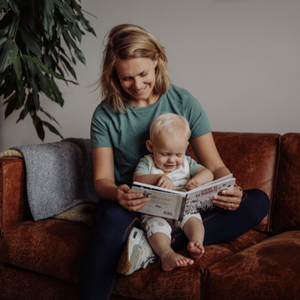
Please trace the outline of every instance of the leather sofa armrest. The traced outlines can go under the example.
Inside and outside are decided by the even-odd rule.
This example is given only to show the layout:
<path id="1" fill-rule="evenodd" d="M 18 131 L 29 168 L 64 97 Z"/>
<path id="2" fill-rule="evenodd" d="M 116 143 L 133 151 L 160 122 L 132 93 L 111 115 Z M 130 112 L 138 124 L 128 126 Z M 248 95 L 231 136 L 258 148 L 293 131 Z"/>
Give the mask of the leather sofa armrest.
<path id="1" fill-rule="evenodd" d="M 25 168 L 23 159 L 14 157 L 5 157 L 0 159 L 0 230 L 11 225 L 27 220 L 32 219 L 29 208 L 26 193 Z"/>

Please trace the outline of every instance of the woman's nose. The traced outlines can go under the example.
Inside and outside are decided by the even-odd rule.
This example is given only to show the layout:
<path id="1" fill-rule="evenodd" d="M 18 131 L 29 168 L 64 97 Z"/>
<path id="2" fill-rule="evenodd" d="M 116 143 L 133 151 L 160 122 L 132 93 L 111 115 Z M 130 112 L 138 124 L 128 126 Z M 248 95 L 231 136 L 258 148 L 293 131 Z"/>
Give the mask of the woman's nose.
<path id="1" fill-rule="evenodd" d="M 142 89 L 143 85 L 143 81 L 140 79 L 135 79 L 134 84 L 136 90 Z"/>

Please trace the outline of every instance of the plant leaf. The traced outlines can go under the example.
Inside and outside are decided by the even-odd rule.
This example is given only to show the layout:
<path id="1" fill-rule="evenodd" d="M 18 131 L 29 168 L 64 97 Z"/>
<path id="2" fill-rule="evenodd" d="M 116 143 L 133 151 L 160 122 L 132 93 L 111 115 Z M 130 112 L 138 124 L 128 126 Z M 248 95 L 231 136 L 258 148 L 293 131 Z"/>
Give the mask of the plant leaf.
<path id="1" fill-rule="evenodd" d="M 44 141 L 45 133 L 43 127 L 43 123 L 40 118 L 36 115 L 35 114 L 32 118 L 34 127 L 35 127 L 37 133 L 39 138 L 43 141 Z"/>
<path id="2" fill-rule="evenodd" d="M 59 74 L 46 68 L 44 64 L 39 60 L 37 58 L 26 55 L 23 55 L 22 57 L 27 60 L 33 62 L 38 66 L 39 66 L 42 71 L 49 74 L 54 76 L 55 77 L 59 79 L 65 80 L 65 78 Z"/>
<path id="3" fill-rule="evenodd" d="M 29 49 L 32 52 L 38 57 L 42 56 L 41 55 L 41 47 L 39 43 L 37 42 L 36 38 L 34 38 L 32 34 L 24 30 L 19 29 L 20 31 L 21 37 L 25 44 Z"/>
<path id="4" fill-rule="evenodd" d="M 56 21 L 56 31 L 57 39 L 59 39 L 62 33 L 63 29 L 63 23 L 61 19 L 59 18 L 57 18 Z"/>
<path id="5" fill-rule="evenodd" d="M 2 0 L 1 3 L 1 7 L 0 8 L 5 10 L 6 12 L 8 9 L 8 4 L 6 0 Z"/>
<path id="6" fill-rule="evenodd" d="M 19 15 L 19 8 L 17 2 L 14 0 L 7 0 L 10 5 L 12 9 L 15 13 L 17 15 Z"/>
<path id="7" fill-rule="evenodd" d="M 64 5 L 63 3 L 58 0 L 54 0 L 54 3 L 58 8 L 61 14 L 69 21 L 73 23 L 74 22 L 76 22 L 76 17 L 73 13 L 68 5 Z"/>
<path id="8" fill-rule="evenodd" d="M 17 85 L 16 93 L 18 97 L 18 101 L 19 100 L 17 104 L 16 105 L 16 110 L 20 108 L 23 104 L 25 99 L 25 89 L 23 84 L 22 81 L 17 79 L 16 81 Z"/>
<path id="9" fill-rule="evenodd" d="M 95 32 L 91 26 L 89 21 L 87 20 L 82 16 L 80 19 L 80 22 L 85 30 L 92 33 L 96 38 L 96 34 Z"/>
<path id="10" fill-rule="evenodd" d="M 46 77 L 45 77 L 48 82 L 50 88 L 52 92 L 55 97 L 53 100 L 58 103 L 61 107 L 64 105 L 64 101 L 62 97 L 62 95 L 57 86 L 55 82 Z"/>
<path id="11" fill-rule="evenodd" d="M 9 30 L 9 26 L 6 26 L 6 27 L 0 30 L 0 35 L 1 37 L 6 35 L 7 34 Z"/>
<path id="12" fill-rule="evenodd" d="M 19 50 L 18 46 L 14 43 L 14 46 L 12 54 L 10 60 L 9 64 L 12 65 L 17 57 L 18 52 Z"/>
<path id="13" fill-rule="evenodd" d="M 6 108 L 5 113 L 5 120 L 15 109 L 15 107 L 18 101 L 17 95 L 16 93 L 14 94 L 8 99 Z"/>
<path id="14" fill-rule="evenodd" d="M 2 86 L 3 85 L 3 81 L 10 71 L 11 70 L 7 69 L 2 73 L 0 75 L 0 85 Z M 2 95 L 1 93 L 0 95 Z"/>
<path id="15" fill-rule="evenodd" d="M 54 121 L 55 122 L 60 126 L 60 125 L 53 116 L 48 113 L 45 111 L 44 111 L 42 107 L 40 107 L 40 111 L 44 113 L 49 119 Z"/>
<path id="16" fill-rule="evenodd" d="M 8 39 L 4 45 L 3 51 L 0 57 L 0 73 L 1 73 L 5 70 L 9 63 L 12 53 L 14 49 L 14 42 L 10 39 L 9 41 Z"/>
<path id="17" fill-rule="evenodd" d="M 27 103 L 26 102 L 24 109 L 22 110 L 16 123 L 17 123 L 21 120 L 22 120 L 27 116 L 28 112 L 29 112 Z"/>
<path id="18" fill-rule="evenodd" d="M 65 37 L 70 44 L 73 48 L 75 52 L 75 55 L 84 65 L 86 61 L 85 62 L 85 57 L 81 50 L 78 48 L 76 44 L 68 34 L 66 31 L 63 31 L 63 36 L 65 36 Z"/>
<path id="19" fill-rule="evenodd" d="M 75 71 L 67 60 L 62 56 L 61 55 L 61 59 L 69 71 L 75 79 L 76 81 L 77 79 L 77 77 Z"/>
<path id="20" fill-rule="evenodd" d="M 0 37 L 0 45 L 4 43 L 5 41 L 6 43 L 7 38 L 8 37 Z"/>
<path id="21" fill-rule="evenodd" d="M 55 127 L 49 123 L 45 121 L 42 121 L 43 125 L 45 125 L 50 131 L 59 136 L 63 139 L 63 137 Z"/>
<path id="22" fill-rule="evenodd" d="M 15 60 L 14 64 L 13 65 L 14 70 L 17 76 L 18 80 L 21 80 L 22 68 L 21 62 L 19 57 L 18 56 Z"/>
<path id="23" fill-rule="evenodd" d="M 82 32 L 76 23 L 73 23 L 72 28 L 74 34 L 77 38 L 77 39 L 81 44 L 82 38 Z"/>
<path id="24" fill-rule="evenodd" d="M 11 38 L 13 37 L 16 29 L 17 28 L 18 18 L 16 14 L 13 14 L 11 23 L 10 24 L 8 33 L 8 37 Z"/>
<path id="25" fill-rule="evenodd" d="M 42 0 L 44 1 L 43 14 L 43 25 L 45 30 L 49 35 L 50 39 L 53 35 L 53 31 L 52 29 L 55 24 L 55 22 L 53 18 L 53 13 L 55 9 L 54 5 L 53 0 Z"/>

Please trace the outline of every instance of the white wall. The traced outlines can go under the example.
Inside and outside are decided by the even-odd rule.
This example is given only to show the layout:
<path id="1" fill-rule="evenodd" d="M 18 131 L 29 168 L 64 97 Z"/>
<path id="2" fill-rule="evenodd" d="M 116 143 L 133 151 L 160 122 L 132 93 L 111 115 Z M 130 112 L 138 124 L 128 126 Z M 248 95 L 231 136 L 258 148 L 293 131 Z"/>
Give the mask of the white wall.
<path id="1" fill-rule="evenodd" d="M 97 34 L 97 39 L 90 34 L 84 37 L 81 47 L 87 58 L 86 67 L 78 62 L 76 69 L 80 86 L 59 84 L 65 99 L 65 106 L 61 108 L 45 98 L 42 105 L 44 109 L 52 114 L 62 126 L 61 132 L 64 137 L 89 137 L 89 130 L 92 114 L 99 101 L 91 85 L 98 77 L 103 47 L 102 42 L 104 36 L 111 27 L 123 23 L 132 23 L 140 25 L 156 36 L 165 47 L 169 60 L 169 72 L 173 83 L 189 90 L 200 102 L 206 110 L 213 129 L 217 131 L 271 132 L 283 134 L 287 132 L 300 132 L 300 0 L 150 0 L 82 0 L 82 8 L 98 17 L 87 16 Z M 4 108 L 0 107 L 0 152 L 12 146 L 41 143 L 35 133 L 30 118 L 15 125 L 19 112 L 12 115 L 4 121 Z M 46 129 L 46 142 L 53 142 L 60 139 Z"/>

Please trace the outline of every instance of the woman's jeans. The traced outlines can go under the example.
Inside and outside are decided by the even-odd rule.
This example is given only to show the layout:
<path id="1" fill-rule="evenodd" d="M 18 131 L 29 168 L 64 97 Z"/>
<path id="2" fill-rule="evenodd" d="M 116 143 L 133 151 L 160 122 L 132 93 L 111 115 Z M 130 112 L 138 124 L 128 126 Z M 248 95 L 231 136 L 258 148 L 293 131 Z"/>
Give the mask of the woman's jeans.
<path id="1" fill-rule="evenodd" d="M 91 237 L 86 247 L 81 260 L 79 275 L 79 288 L 81 300 L 104 300 L 109 299 L 117 281 L 117 275 L 116 271 L 119 260 L 131 230 L 134 226 L 140 228 L 140 213 L 126 210 L 120 206 L 117 202 L 107 201 L 101 201 L 96 212 L 96 223 Z M 251 189 L 244 192 L 244 196 L 238 209 L 234 211 L 216 209 L 201 214 L 205 230 L 204 245 L 208 245 L 221 243 L 229 241 L 245 233 L 258 225 L 263 218 L 268 214 L 270 207 L 268 196 L 263 191 Z M 177 251 L 187 248 L 188 240 L 180 229 L 172 234 L 172 248 Z"/>

